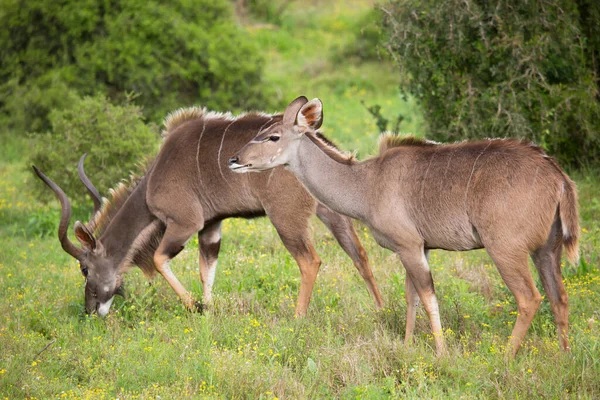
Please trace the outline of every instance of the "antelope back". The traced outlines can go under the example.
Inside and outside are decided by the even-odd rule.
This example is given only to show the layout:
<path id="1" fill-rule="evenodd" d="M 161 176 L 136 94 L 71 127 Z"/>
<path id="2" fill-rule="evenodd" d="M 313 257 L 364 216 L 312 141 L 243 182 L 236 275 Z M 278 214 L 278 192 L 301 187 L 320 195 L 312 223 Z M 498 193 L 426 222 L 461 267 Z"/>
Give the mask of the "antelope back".
<path id="1" fill-rule="evenodd" d="M 250 217 L 265 216 L 265 203 L 272 203 L 283 193 L 293 193 L 313 211 L 316 203 L 291 173 L 282 168 L 266 172 L 246 176 L 233 173 L 228 166 L 229 157 L 262 132 L 281 123 L 283 115 L 271 115 L 259 113 L 249 113 L 234 117 L 229 114 L 224 114 L 188 109 L 173 114 L 166 122 L 165 140 L 156 161 L 156 165 L 149 178 L 148 203 L 158 214 L 163 213 L 172 205 L 184 201 L 199 201 L 205 223 L 229 217 Z M 285 202 L 280 202 L 281 207 L 285 207 Z"/>

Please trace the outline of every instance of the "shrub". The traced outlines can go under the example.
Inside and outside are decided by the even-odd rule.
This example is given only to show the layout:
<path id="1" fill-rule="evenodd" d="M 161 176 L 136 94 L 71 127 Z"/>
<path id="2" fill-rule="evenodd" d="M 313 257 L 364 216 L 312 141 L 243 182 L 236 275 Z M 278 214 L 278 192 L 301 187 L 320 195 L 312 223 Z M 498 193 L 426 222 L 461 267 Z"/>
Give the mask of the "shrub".
<path id="1" fill-rule="evenodd" d="M 139 107 L 129 104 L 121 106 L 113 105 L 103 96 L 98 95 L 94 97 L 84 97 L 63 110 L 55 110 L 50 113 L 51 132 L 35 135 L 35 148 L 30 161 L 39 168 L 62 188 L 71 200 L 92 204 L 77 174 L 77 163 L 82 154 L 87 152 L 86 173 L 103 196 L 107 196 L 107 191 L 121 180 L 128 177 L 131 171 L 146 157 L 154 155 L 158 148 L 158 137 L 157 130 L 145 124 Z M 53 198 L 53 193 L 32 174 L 30 185 L 40 200 L 48 200 Z"/>
<path id="2" fill-rule="evenodd" d="M 438 140 L 514 136 L 534 140 L 564 162 L 577 166 L 598 163 L 600 152 L 600 108 L 597 77 L 598 59 L 598 27 L 589 21 L 588 14 L 598 15 L 600 8 L 599 2 L 556 0 L 544 2 L 512 2 L 472 0 L 394 0 L 382 7 L 386 15 L 387 47 L 401 68 L 403 78 L 402 89 L 414 95 L 422 104 L 431 135 Z M 584 5 L 589 9 L 584 13 L 579 9 Z"/>
<path id="3" fill-rule="evenodd" d="M 369 61 L 375 61 L 388 58 L 388 54 L 382 46 L 385 40 L 385 36 L 382 28 L 383 16 L 379 9 L 373 9 L 355 22 L 352 28 L 352 34 L 349 41 L 333 54 L 333 61 L 340 63 L 348 62 L 349 57 L 362 62 Z"/>
<path id="4" fill-rule="evenodd" d="M 252 17 L 255 19 L 279 26 L 281 26 L 284 13 L 293 0 L 236 0 L 236 10 L 238 14 L 244 17 Z"/>
<path id="5" fill-rule="evenodd" d="M 120 101 L 133 91 L 149 117 L 157 123 L 167 112 L 184 105 L 199 103 L 214 109 L 253 108 L 265 108 L 261 81 L 263 60 L 251 40 L 234 22 L 231 6 L 227 0 L 117 0 L 100 2 L 91 0 L 66 0 L 58 2 L 50 0 L 0 0 L 0 46 L 3 50 L 0 59 L 0 93 L 5 95 L 0 102 L 0 112 L 6 115 L 21 104 L 24 93 L 38 115 L 34 118 L 42 123 L 32 125 L 26 118 L 18 129 L 37 130 L 39 125 L 48 130 L 46 89 L 53 91 L 59 86 L 74 89 L 78 95 L 92 95 L 100 91 L 113 100 Z"/>
<path id="6" fill-rule="evenodd" d="M 70 88 L 58 75 L 54 70 L 27 84 L 19 84 L 17 79 L 12 79 L 3 85 L 5 102 L 1 110 L 3 114 L 0 121 L 7 131 L 18 132 L 37 132 L 49 129 L 50 123 L 48 118 L 51 110 L 56 109 L 61 109 L 73 103 L 78 97 L 76 91 Z"/>

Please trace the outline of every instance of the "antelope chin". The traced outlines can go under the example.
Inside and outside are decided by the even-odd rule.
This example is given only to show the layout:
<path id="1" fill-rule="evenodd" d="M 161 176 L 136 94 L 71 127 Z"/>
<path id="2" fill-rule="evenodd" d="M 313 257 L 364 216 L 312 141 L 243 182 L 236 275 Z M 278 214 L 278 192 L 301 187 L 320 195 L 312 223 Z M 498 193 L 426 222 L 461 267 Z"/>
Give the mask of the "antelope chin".
<path id="1" fill-rule="evenodd" d="M 100 317 L 103 317 L 108 314 L 109 311 L 112 303 L 114 299 L 114 296 L 107 301 L 108 302 L 102 303 L 100 304 L 97 309 L 97 312 Z"/>
<path id="2" fill-rule="evenodd" d="M 248 164 L 244 165 L 243 165 L 235 163 L 228 166 L 233 172 L 240 173 L 253 172 L 257 172 L 260 170 L 254 169 L 249 165 Z"/>

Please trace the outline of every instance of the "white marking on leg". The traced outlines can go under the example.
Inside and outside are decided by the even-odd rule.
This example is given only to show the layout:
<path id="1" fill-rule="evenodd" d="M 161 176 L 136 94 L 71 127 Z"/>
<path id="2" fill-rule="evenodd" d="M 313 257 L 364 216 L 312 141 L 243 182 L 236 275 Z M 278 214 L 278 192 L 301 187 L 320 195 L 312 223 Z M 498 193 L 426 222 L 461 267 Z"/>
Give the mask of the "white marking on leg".
<path id="1" fill-rule="evenodd" d="M 437 299 L 437 297 L 433 293 L 429 299 L 430 311 L 430 317 L 440 323 L 440 328 L 441 326 L 440 320 L 439 305 Z"/>
<path id="2" fill-rule="evenodd" d="M 428 260 L 429 250 L 423 250 L 423 252 L 421 256 L 421 262 L 424 267 L 424 268 L 426 271 L 430 271 Z"/>
<path id="3" fill-rule="evenodd" d="M 220 242 L 221 238 L 221 236 L 220 229 L 215 229 L 203 234 L 203 241 L 205 241 L 209 244 L 215 244 Z"/>
<path id="4" fill-rule="evenodd" d="M 210 303 L 212 299 L 212 286 L 213 288 L 216 273 L 216 269 L 218 262 L 217 258 L 212 262 L 207 264 L 207 270 L 206 268 L 207 273 L 206 280 L 204 283 L 204 299 L 205 303 Z"/>
<path id="5" fill-rule="evenodd" d="M 104 317 L 109 311 L 112 303 L 114 299 L 114 296 L 104 303 L 101 303 L 97 310 L 98 314 L 100 317 Z"/>
<path id="6" fill-rule="evenodd" d="M 208 268 L 208 272 L 207 281 L 208 285 L 212 288 L 214 281 L 216 273 L 216 269 L 218 262 L 219 261 L 215 259 L 213 262 L 211 262 Z"/>

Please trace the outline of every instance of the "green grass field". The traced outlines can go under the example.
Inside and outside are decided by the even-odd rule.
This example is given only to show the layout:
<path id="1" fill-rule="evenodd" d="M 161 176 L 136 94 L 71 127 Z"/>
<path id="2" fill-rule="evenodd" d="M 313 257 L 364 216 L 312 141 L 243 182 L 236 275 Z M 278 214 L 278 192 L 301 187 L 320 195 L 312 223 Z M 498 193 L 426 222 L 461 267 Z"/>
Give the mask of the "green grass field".
<path id="1" fill-rule="evenodd" d="M 404 272 L 396 256 L 376 245 L 368 231 L 356 225 L 370 258 L 386 307 L 377 312 L 360 277 L 330 234 L 318 220 L 313 221 L 315 246 L 323 261 L 307 318 L 296 319 L 293 313 L 300 280 L 298 268 L 267 219 L 226 221 L 214 292 L 215 302 L 212 311 L 203 315 L 186 312 L 169 285 L 160 277 L 149 284 L 137 268 L 125 276 L 127 299 L 117 298 L 108 317 L 86 316 L 83 310 L 83 280 L 76 261 L 61 250 L 55 231 L 60 214 L 59 204 L 39 205 L 25 189 L 25 180 L 32 175 L 26 163 L 31 143 L 5 134 L 0 136 L 0 398 L 108 398 L 248 398 L 252 399 L 297 398 L 600 398 L 600 225 L 599 176 L 593 171 L 572 174 L 579 187 L 582 220 L 581 265 L 564 265 L 563 273 L 569 295 L 572 353 L 561 354 L 548 301 L 543 301 L 516 360 L 506 361 L 503 353 L 516 316 L 516 303 L 484 251 L 457 253 L 433 251 L 430 260 L 450 354 L 438 360 L 434 355 L 433 340 L 424 310 L 419 310 L 414 347 L 403 346 L 405 321 Z M 405 115 L 402 130 L 421 134 L 424 121 L 411 100 L 403 101 L 397 89 L 398 77 L 388 60 L 361 64 L 332 62 L 331 54 L 347 42 L 354 22 L 368 11 L 371 1 L 354 1 L 351 8 L 338 1 L 318 8 L 315 2 L 296 2 L 284 13 L 282 28 L 247 26 L 268 57 L 266 79 L 284 103 L 301 94 L 322 99 L 325 107 L 325 132 L 347 150 L 357 149 L 361 158 L 375 151 L 378 132 L 374 120 L 359 102 L 382 105 L 385 116 Z M 192 240 L 171 266 L 185 286 L 200 299 L 202 291 L 197 268 L 197 239 Z M 75 209 L 75 217 L 85 218 L 91 204 Z"/>

